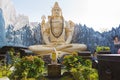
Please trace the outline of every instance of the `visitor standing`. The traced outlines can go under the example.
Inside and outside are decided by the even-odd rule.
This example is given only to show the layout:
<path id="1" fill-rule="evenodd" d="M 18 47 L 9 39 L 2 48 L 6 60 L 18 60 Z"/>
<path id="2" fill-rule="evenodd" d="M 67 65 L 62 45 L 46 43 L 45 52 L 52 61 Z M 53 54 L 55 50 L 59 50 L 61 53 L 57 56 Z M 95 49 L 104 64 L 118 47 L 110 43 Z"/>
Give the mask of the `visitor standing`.
<path id="1" fill-rule="evenodd" d="M 115 55 L 116 53 L 120 53 L 120 49 L 119 51 L 120 47 L 120 42 L 118 36 L 116 36 L 112 39 L 115 39 L 113 40 L 114 44 L 114 51 Z"/>

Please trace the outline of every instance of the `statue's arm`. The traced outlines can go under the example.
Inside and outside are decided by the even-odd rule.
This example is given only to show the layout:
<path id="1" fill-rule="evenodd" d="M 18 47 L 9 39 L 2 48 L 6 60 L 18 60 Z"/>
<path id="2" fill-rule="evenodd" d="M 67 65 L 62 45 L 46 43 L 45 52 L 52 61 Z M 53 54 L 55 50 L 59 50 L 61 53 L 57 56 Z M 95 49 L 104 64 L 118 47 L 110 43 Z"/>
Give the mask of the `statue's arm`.
<path id="1" fill-rule="evenodd" d="M 45 43 L 45 44 L 49 44 L 50 43 L 49 38 L 50 31 L 49 26 L 48 24 L 45 24 L 44 27 L 42 27 L 41 31 L 42 29 L 42 36 Z"/>
<path id="2" fill-rule="evenodd" d="M 47 30 L 43 32 L 43 39 L 45 43 L 45 44 L 49 44 L 50 43 L 49 38 L 49 34 L 48 30 Z"/>
<path id="3" fill-rule="evenodd" d="M 74 27 L 76 25 L 71 21 L 69 21 L 66 28 L 65 27 L 66 33 L 66 38 L 67 36 L 66 40 L 66 44 L 69 44 L 71 42 L 74 31 Z"/>

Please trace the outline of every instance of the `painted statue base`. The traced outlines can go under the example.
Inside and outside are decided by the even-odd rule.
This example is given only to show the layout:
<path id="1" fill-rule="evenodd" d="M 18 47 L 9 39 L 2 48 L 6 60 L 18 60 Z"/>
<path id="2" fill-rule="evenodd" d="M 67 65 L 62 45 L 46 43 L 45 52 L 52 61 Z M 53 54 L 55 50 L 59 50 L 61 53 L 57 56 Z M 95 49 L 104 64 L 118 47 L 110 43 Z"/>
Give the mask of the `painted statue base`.
<path id="1" fill-rule="evenodd" d="M 52 78 L 56 78 L 61 77 L 61 64 L 48 64 L 48 77 Z"/>

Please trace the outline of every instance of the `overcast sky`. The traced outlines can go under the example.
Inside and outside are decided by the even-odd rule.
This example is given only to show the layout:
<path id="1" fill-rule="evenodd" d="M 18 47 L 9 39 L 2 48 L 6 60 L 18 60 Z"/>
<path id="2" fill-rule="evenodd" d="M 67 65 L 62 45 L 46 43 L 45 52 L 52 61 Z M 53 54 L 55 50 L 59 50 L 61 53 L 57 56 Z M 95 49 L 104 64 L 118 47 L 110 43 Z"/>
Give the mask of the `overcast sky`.
<path id="1" fill-rule="evenodd" d="M 113 27 L 118 27 L 120 23 L 120 0 L 12 0 L 14 5 L 17 12 L 18 13 L 23 14 L 29 16 L 30 21 L 35 22 L 41 22 L 41 16 L 44 15 L 47 17 L 49 15 L 51 15 L 51 10 L 53 6 L 56 1 L 58 2 L 60 7 L 61 7 L 63 15 L 66 21 L 67 20 L 71 20 L 76 23 L 79 23 L 83 25 L 86 24 L 86 26 L 91 27 L 93 27 L 95 30 L 100 31 L 104 28 L 109 30 Z"/>

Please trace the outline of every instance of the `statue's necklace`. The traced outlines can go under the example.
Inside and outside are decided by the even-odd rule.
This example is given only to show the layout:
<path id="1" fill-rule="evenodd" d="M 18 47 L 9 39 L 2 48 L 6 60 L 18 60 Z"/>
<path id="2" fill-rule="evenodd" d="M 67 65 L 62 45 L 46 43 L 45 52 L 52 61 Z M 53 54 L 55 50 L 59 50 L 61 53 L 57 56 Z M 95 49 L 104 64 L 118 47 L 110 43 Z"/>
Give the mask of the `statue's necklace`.
<path id="1" fill-rule="evenodd" d="M 62 35 L 64 26 L 64 19 L 62 17 L 62 24 L 61 33 L 60 31 L 59 35 L 55 35 L 53 28 L 52 21 L 52 17 L 50 20 L 50 25 L 51 33 L 52 33 L 54 37 L 58 38 Z"/>

